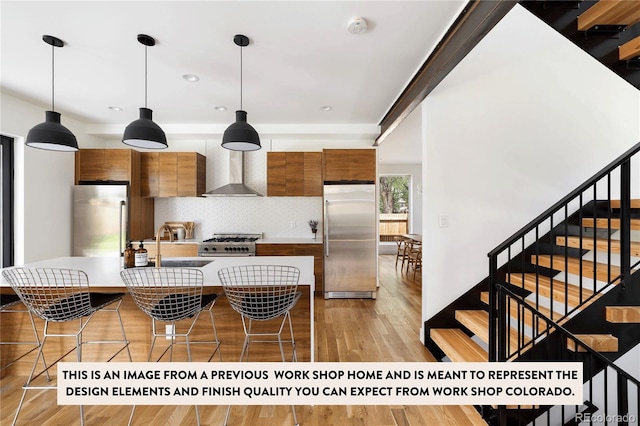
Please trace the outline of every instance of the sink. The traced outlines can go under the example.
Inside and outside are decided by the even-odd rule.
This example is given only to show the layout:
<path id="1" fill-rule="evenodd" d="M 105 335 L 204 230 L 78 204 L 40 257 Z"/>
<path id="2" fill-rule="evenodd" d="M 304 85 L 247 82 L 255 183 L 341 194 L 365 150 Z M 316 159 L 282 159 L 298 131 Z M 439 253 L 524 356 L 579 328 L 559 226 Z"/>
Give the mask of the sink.
<path id="1" fill-rule="evenodd" d="M 187 260 L 173 259 L 166 260 L 161 260 L 161 267 L 202 267 L 207 265 L 214 260 L 207 260 L 201 259 L 203 260 L 197 259 L 199 260 L 191 259 Z M 155 262 L 150 262 L 150 266 L 155 266 Z"/>

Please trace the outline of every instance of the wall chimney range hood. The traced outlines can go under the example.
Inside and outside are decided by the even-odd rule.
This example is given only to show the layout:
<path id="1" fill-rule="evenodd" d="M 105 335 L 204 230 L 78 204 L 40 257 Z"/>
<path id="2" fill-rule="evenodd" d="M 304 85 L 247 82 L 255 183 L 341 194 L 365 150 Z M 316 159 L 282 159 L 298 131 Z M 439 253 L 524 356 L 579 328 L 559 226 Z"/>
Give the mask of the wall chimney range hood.
<path id="1" fill-rule="evenodd" d="M 205 197 L 250 197 L 263 196 L 243 183 L 244 175 L 244 153 L 241 151 L 229 151 L 229 183 L 220 187 L 202 194 Z"/>

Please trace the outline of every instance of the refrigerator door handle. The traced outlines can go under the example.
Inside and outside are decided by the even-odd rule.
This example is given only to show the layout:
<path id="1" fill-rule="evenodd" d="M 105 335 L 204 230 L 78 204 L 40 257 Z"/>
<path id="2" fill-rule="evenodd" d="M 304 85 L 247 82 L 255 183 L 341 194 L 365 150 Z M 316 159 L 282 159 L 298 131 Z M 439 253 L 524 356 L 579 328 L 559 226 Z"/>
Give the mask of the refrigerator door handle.
<path id="1" fill-rule="evenodd" d="M 323 231 L 324 236 L 325 256 L 325 257 L 329 257 L 329 236 L 328 238 L 329 227 L 328 220 L 329 222 L 328 210 L 329 200 L 325 200 L 324 213 L 324 233 Z"/>
<path id="2" fill-rule="evenodd" d="M 119 239 L 119 245 L 120 255 L 124 255 L 123 237 L 123 233 L 127 231 L 125 230 L 124 225 L 124 211 L 126 207 L 126 202 L 123 200 L 121 200 L 120 203 L 119 222 L 120 226 Z"/>

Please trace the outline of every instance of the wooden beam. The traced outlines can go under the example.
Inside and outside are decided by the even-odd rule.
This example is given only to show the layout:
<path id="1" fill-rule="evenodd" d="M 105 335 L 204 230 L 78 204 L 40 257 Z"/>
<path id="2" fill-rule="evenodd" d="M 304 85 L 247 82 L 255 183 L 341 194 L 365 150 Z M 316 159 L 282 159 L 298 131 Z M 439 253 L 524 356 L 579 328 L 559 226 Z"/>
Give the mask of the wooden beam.
<path id="1" fill-rule="evenodd" d="M 586 31 L 596 25 L 621 25 L 628 26 L 640 22 L 640 2 L 627 0 L 600 0 L 577 17 L 578 31 Z"/>
<path id="2" fill-rule="evenodd" d="M 431 54 L 380 122 L 381 132 L 374 145 L 379 145 L 426 97 L 448 74 L 483 38 L 518 2 L 514 0 L 498 0 L 494 1 L 478 0 L 471 0 Z"/>
<path id="3" fill-rule="evenodd" d="M 619 60 L 623 61 L 635 58 L 640 56 L 640 36 L 638 36 L 620 46 L 619 47 Z"/>

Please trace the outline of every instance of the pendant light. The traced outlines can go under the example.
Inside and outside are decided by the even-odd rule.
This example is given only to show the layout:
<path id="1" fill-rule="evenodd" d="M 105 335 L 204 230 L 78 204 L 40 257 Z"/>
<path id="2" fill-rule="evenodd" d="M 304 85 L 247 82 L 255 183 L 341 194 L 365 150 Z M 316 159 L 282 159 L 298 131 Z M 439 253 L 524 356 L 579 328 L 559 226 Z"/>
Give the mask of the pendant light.
<path id="1" fill-rule="evenodd" d="M 78 151 L 78 146 L 76 138 L 71 131 L 62 125 L 60 121 L 60 113 L 55 112 L 54 103 L 55 96 L 54 83 L 54 55 L 55 47 L 64 47 L 64 42 L 56 37 L 48 35 L 43 35 L 43 41 L 52 46 L 52 103 L 51 110 L 45 112 L 45 122 L 39 124 L 35 126 L 28 132 L 25 144 L 28 146 L 41 149 L 57 151 Z"/>
<path id="2" fill-rule="evenodd" d="M 250 151 L 257 150 L 261 148 L 259 136 L 257 132 L 251 125 L 247 123 L 247 112 L 242 109 L 242 47 L 246 47 L 249 43 L 249 39 L 244 35 L 236 35 L 233 42 L 240 47 L 240 110 L 236 110 L 236 121 L 224 131 L 222 145 L 225 148 L 236 151 Z"/>
<path id="3" fill-rule="evenodd" d="M 163 149 L 168 147 L 165 133 L 157 124 L 152 121 L 152 110 L 147 107 L 147 47 L 156 45 L 153 37 L 140 33 L 137 37 L 138 42 L 145 46 L 145 107 L 139 109 L 140 118 L 130 123 L 125 129 L 122 141 L 124 144 L 139 148 L 156 149 Z"/>

